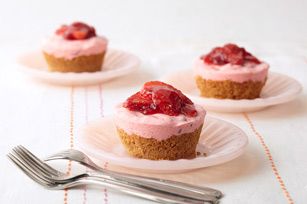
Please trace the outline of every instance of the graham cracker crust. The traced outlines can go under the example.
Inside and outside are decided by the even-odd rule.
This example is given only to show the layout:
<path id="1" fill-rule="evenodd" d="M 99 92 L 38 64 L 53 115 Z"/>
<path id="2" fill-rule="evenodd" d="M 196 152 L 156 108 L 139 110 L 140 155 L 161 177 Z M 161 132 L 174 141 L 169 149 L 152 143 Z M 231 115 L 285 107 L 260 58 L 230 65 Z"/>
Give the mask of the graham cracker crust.
<path id="1" fill-rule="evenodd" d="M 169 138 L 165 140 L 160 141 L 153 138 L 147 138 L 141 137 L 135 134 L 129 135 L 123 129 L 117 128 L 118 133 L 120 137 L 122 143 L 127 151 L 129 155 L 139 158 L 154 160 L 167 160 L 188 159 L 192 159 L 196 157 L 196 149 L 202 128 L 202 124 L 200 127 L 193 132 L 179 135 L 174 135 Z"/>
<path id="2" fill-rule="evenodd" d="M 251 81 L 251 80 L 241 83 L 235 82 L 228 80 L 222 81 L 206 80 L 199 76 L 195 76 L 197 77 L 195 78 L 197 86 L 200 91 L 200 95 L 204 97 L 212 98 L 227 99 L 252 99 L 259 98 L 262 89 L 265 84 L 266 80 L 262 81 Z"/>
<path id="3" fill-rule="evenodd" d="M 68 72 L 79 72 L 77 73 L 84 72 L 93 72 L 100 71 L 101 69 L 105 54 L 105 52 L 93 55 L 85 56 L 81 56 L 68 60 L 64 58 L 58 58 L 52 55 L 50 55 L 44 52 L 45 53 L 43 53 L 48 65 L 48 69 L 49 71 Z"/>

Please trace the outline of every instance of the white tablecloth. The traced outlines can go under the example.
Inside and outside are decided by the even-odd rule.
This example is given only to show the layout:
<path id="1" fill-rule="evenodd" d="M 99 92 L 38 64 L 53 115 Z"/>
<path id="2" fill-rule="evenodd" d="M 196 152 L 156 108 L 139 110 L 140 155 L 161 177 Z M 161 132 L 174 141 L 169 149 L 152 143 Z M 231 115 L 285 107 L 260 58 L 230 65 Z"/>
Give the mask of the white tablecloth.
<path id="1" fill-rule="evenodd" d="M 114 105 L 122 101 L 137 90 L 144 81 L 161 78 L 165 74 L 190 67 L 195 57 L 222 42 L 237 42 L 271 64 L 271 70 L 289 75 L 302 83 L 303 87 L 307 87 L 307 57 L 306 2 L 278 1 L 274 3 L 263 1 L 248 2 L 244 1 L 210 3 L 202 1 L 170 1 L 157 1 L 144 4 L 140 1 L 132 1 L 125 3 L 118 1 L 105 1 L 98 6 L 88 4 L 83 7 L 80 2 L 63 3 L 59 1 L 51 1 L 41 6 L 37 0 L 26 6 L 23 1 L 8 3 L 0 8 L 0 21 L 2 25 L 0 37 L 0 135 L 1 139 L 0 148 L 0 203 L 113 203 L 151 203 L 146 201 L 101 188 L 86 188 L 64 191 L 54 191 L 46 190 L 29 179 L 4 156 L 16 145 L 22 144 L 43 157 L 75 145 L 78 140 L 80 128 L 89 121 L 112 114 Z M 188 182 L 194 184 L 213 187 L 221 190 L 226 194 L 221 203 L 307 203 L 307 197 L 307 107 L 307 96 L 305 88 L 302 95 L 296 100 L 289 103 L 265 109 L 259 112 L 243 114 L 226 114 L 209 112 L 209 114 L 229 121 L 239 126 L 247 133 L 249 140 L 248 148 L 242 156 L 228 163 L 182 174 L 147 174 L 112 166 L 112 163 L 102 164 L 105 168 Z M 85 87 L 60 87 L 37 82 L 32 80 L 19 71 L 16 58 L 19 54 L 39 47 L 38 39 L 49 33 L 60 23 L 80 18 L 97 25 L 99 30 L 104 31 L 110 39 L 111 46 L 130 51 L 141 57 L 143 62 L 138 72 L 100 85 Z M 69 172 L 76 173 L 86 169 L 73 163 Z M 68 167 L 68 161 L 64 161 L 54 164 L 65 171 Z M 12 8 L 16 9 L 13 13 L 25 18 L 9 18 Z"/>

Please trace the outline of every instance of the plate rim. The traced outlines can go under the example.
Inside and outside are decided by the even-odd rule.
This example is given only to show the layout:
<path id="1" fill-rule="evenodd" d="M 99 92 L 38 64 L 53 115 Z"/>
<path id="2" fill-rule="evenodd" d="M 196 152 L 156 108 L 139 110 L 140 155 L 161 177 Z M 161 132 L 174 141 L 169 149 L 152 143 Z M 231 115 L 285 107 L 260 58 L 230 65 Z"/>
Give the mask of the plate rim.
<path id="1" fill-rule="evenodd" d="M 113 68 L 105 70 L 94 72 L 84 72 L 80 73 L 72 72 L 51 72 L 47 70 L 43 70 L 40 68 L 35 68 L 28 66 L 27 67 L 23 61 L 27 56 L 28 58 L 30 54 L 37 55 L 41 53 L 41 51 L 37 49 L 35 50 L 30 50 L 18 55 L 16 58 L 16 61 L 18 65 L 19 70 L 31 77 L 49 83 L 66 86 L 75 85 L 77 86 L 80 85 L 96 84 L 104 82 L 111 79 L 123 76 L 135 71 L 139 68 L 141 63 L 141 59 L 136 55 L 132 53 L 123 50 L 111 48 L 108 48 L 107 52 L 117 53 L 121 53 L 126 55 L 133 59 L 134 61 L 132 66 L 120 68 L 112 70 Z M 91 83 L 93 79 L 98 82 Z M 57 82 L 60 80 L 62 82 Z"/>
<path id="2" fill-rule="evenodd" d="M 122 158 L 115 155 L 110 152 L 107 152 L 103 150 L 100 150 L 100 154 L 95 147 L 93 147 L 85 141 L 84 136 L 87 127 L 94 123 L 98 123 L 100 121 L 107 120 L 111 121 L 114 115 L 110 115 L 103 118 L 97 119 L 88 123 L 87 125 L 83 126 L 81 133 L 77 142 L 76 146 L 87 153 L 89 156 L 99 160 L 107 161 L 114 165 L 136 170 L 141 171 L 161 172 L 168 173 L 166 172 L 189 171 L 207 167 L 225 163 L 234 159 L 238 157 L 244 153 L 249 143 L 247 134 L 240 128 L 236 125 L 228 121 L 215 117 L 210 116 L 206 115 L 206 120 L 211 120 L 224 123 L 236 129 L 239 133 L 242 144 L 235 149 L 226 155 L 224 155 L 217 160 L 211 157 L 198 157 L 193 159 L 189 159 L 169 160 L 159 160 L 157 161 L 144 159 L 130 158 Z M 176 169 L 173 165 L 171 168 L 158 168 L 152 169 L 152 165 L 163 164 L 167 164 L 176 163 L 180 164 L 185 163 L 187 168 Z M 135 161 L 137 159 L 139 163 L 138 166 L 143 166 L 142 168 L 136 167 L 130 164 Z M 200 165 L 205 159 L 206 162 L 205 166 L 204 164 Z M 92 151 L 88 151 L 91 147 Z M 146 163 L 148 165 L 142 165 Z M 193 163 L 195 165 L 190 166 Z"/>
<path id="3" fill-rule="evenodd" d="M 252 108 L 254 109 L 246 112 L 248 112 L 265 108 L 270 106 L 277 105 L 289 102 L 293 100 L 301 94 L 303 87 L 301 83 L 297 80 L 285 74 L 280 73 L 271 71 L 269 71 L 269 77 L 272 76 L 281 77 L 285 78 L 291 82 L 291 83 L 296 85 L 296 90 L 286 94 L 280 94 L 276 96 L 272 96 L 265 98 L 258 98 L 250 100 L 248 99 L 239 99 L 241 100 L 227 99 L 205 98 L 200 96 L 196 96 L 183 91 L 188 97 L 192 99 L 192 101 L 199 102 L 202 104 L 210 103 L 207 106 L 207 110 L 211 110 L 215 111 L 218 108 L 224 108 L 236 106 L 234 107 L 239 108 Z M 170 78 L 174 78 L 174 74 L 181 74 L 189 72 L 193 74 L 193 69 L 183 69 L 178 71 L 175 73 L 170 73 L 165 75 L 160 79 L 166 82 L 170 82 Z M 241 111 L 234 110 L 232 111 L 224 111 L 222 110 L 218 112 L 243 112 Z M 215 104 L 214 108 L 212 108 L 212 104 Z M 231 104 L 228 103 L 231 102 Z"/>

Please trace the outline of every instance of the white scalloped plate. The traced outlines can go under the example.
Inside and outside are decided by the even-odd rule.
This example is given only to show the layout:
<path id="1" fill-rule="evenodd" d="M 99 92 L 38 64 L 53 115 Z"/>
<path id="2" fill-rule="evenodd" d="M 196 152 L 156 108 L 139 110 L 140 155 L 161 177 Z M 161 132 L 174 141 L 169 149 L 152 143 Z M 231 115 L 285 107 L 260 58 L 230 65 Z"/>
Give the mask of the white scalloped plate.
<path id="1" fill-rule="evenodd" d="M 140 63 L 139 58 L 134 55 L 120 50 L 108 49 L 104 61 L 103 67 L 101 71 L 95 72 L 73 73 L 51 72 L 47 70 L 47 64 L 45 61 L 43 54 L 39 51 L 25 53 L 18 58 L 18 61 L 23 71 L 30 76 L 41 81 L 59 85 L 64 85 L 68 86 L 75 85 L 91 85 L 101 83 L 114 78 L 129 74 L 134 71 L 139 67 Z"/>
<path id="2" fill-rule="evenodd" d="M 203 105 L 206 110 L 221 112 L 247 112 L 260 110 L 269 106 L 285 103 L 295 99 L 302 91 L 302 87 L 300 83 L 294 79 L 288 76 L 281 74 L 273 72 L 269 72 L 267 81 L 261 93 L 260 98 L 255 99 L 251 100 L 244 99 L 244 100 L 220 99 L 207 98 L 199 96 L 199 91 L 197 87 L 194 79 L 192 70 L 183 70 L 163 77 L 162 80 L 172 85 L 180 90 L 188 96 L 192 100 L 197 104 Z"/>
<path id="3" fill-rule="evenodd" d="M 198 156 L 194 159 L 182 159 L 173 161 L 165 160 L 156 161 L 144 159 L 140 159 L 129 156 L 126 152 L 117 134 L 115 126 L 113 122 L 113 117 L 109 116 L 90 123 L 82 129 L 80 137 L 78 137 L 77 144 L 83 151 L 94 159 L 100 161 L 107 161 L 112 164 L 129 168 L 141 171 L 160 173 L 169 173 L 182 172 L 207 167 L 227 162 L 239 156 L 244 152 L 245 148 L 248 143 L 248 139 L 245 133 L 238 127 L 228 122 L 208 116 L 206 118 L 198 145 L 197 151 L 208 154 L 205 156 Z"/>

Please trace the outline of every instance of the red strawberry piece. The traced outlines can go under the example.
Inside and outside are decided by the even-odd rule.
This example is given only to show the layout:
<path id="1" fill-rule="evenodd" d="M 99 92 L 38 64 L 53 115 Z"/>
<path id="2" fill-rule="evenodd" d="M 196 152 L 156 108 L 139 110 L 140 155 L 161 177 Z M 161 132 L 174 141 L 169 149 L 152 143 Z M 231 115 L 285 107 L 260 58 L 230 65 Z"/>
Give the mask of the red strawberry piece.
<path id="1" fill-rule="evenodd" d="M 152 89 L 162 87 L 167 88 L 173 90 L 177 90 L 177 89 L 170 85 L 160 81 L 148 81 L 150 82 L 146 82 L 143 86 L 143 89 L 151 90 Z"/>
<path id="2" fill-rule="evenodd" d="M 63 25 L 58 29 L 56 30 L 56 34 L 59 35 L 63 35 L 66 30 L 67 30 L 68 26 L 67 25 Z"/>
<path id="3" fill-rule="evenodd" d="M 71 34 L 73 35 L 75 39 L 80 40 L 85 39 L 87 34 L 87 31 L 83 31 L 79 30 L 80 31 L 75 31 Z"/>
<path id="4" fill-rule="evenodd" d="M 127 99 L 123 105 L 125 107 L 132 111 L 138 111 L 143 113 L 144 114 L 151 114 L 155 113 L 155 111 L 156 107 L 152 104 L 151 96 L 149 97 L 148 95 L 147 97 L 143 95 L 139 92 L 137 92 L 137 93 L 131 96 Z"/>
<path id="5" fill-rule="evenodd" d="M 170 85 L 160 81 L 149 81 L 151 82 L 146 82 L 143 87 L 143 90 L 152 90 L 150 91 L 157 89 L 163 88 L 172 90 L 176 92 L 184 102 L 189 104 L 193 104 L 194 103 L 179 90 Z"/>
<path id="6" fill-rule="evenodd" d="M 185 105 L 182 109 L 183 114 L 191 117 L 195 117 L 197 114 L 197 112 L 194 106 L 190 104 L 186 104 L 188 105 Z"/>
<path id="7" fill-rule="evenodd" d="M 174 115 L 179 115 L 181 111 L 182 104 L 182 100 L 178 94 L 174 91 L 167 89 L 160 89 L 152 93 L 152 95 L 153 103 L 157 106 L 162 113 L 173 116 Z"/>
<path id="8" fill-rule="evenodd" d="M 128 98 L 123 105 L 126 109 L 127 108 L 132 111 L 138 111 L 144 114 L 152 114 L 159 113 L 166 114 L 171 116 L 175 116 L 180 114 L 184 114 L 191 117 L 196 116 L 197 112 L 194 107 L 193 102 L 188 98 L 180 91 L 168 84 L 158 81 L 152 81 L 144 84 L 143 89 L 135 94 Z"/>
<path id="9" fill-rule="evenodd" d="M 97 36 L 94 28 L 84 23 L 80 22 L 75 22 L 70 25 L 67 26 L 67 25 L 60 27 L 56 32 L 57 35 L 59 35 L 63 36 L 64 39 L 71 40 L 82 40 Z"/>
<path id="10" fill-rule="evenodd" d="M 218 47 L 214 48 L 211 52 L 206 55 L 202 56 L 201 58 L 205 63 L 209 64 L 220 65 L 224 65 L 229 63 L 235 65 L 243 65 L 247 63 L 251 63 L 258 64 L 262 63 L 256 58 L 249 53 L 243 48 L 236 46 L 238 45 L 232 44 L 227 44 L 222 47 Z"/>

